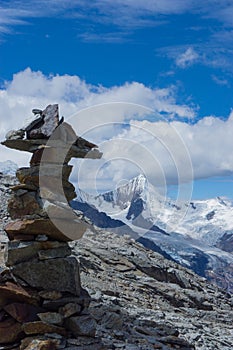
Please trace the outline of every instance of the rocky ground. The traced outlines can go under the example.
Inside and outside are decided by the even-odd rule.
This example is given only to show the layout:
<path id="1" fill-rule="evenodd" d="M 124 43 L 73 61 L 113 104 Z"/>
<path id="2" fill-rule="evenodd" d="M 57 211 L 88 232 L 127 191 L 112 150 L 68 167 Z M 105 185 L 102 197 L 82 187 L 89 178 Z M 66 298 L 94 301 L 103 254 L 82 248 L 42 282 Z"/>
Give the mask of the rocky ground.
<path id="1" fill-rule="evenodd" d="M 204 350 L 220 349 L 218 350 L 233 349 L 233 297 L 214 286 L 207 283 L 206 280 L 196 275 L 191 271 L 165 259 L 160 255 L 145 248 L 128 237 L 104 232 L 98 230 L 94 233 L 89 232 L 80 240 L 72 243 L 73 252 L 80 260 L 82 273 L 81 274 L 82 286 L 87 289 L 92 298 L 90 310 L 97 323 L 97 336 L 102 339 L 103 346 L 101 348 L 107 350 L 114 349 L 137 350 L 166 349 L 199 349 Z M 2 227 L 9 219 L 6 208 L 10 192 L 9 186 L 14 184 L 15 179 L 11 177 L 0 176 L 0 234 L 3 249 L 6 238 Z M 60 342 L 59 348 L 74 350 L 82 349 L 97 350 L 97 344 L 92 339 L 88 338 L 80 343 L 78 339 Z"/>
<path id="2" fill-rule="evenodd" d="M 98 323 L 98 335 L 102 338 L 108 349 L 126 349 L 130 350 L 155 349 L 221 349 L 233 349 L 233 297 L 212 285 L 208 284 L 206 280 L 179 265 L 165 259 L 160 255 L 145 248 L 128 237 L 122 237 L 109 233 L 102 232 L 94 233 L 89 232 L 83 239 L 74 243 L 74 250 L 78 255 L 81 263 L 82 273 L 81 277 L 83 287 L 87 289 L 92 297 L 91 311 Z"/>

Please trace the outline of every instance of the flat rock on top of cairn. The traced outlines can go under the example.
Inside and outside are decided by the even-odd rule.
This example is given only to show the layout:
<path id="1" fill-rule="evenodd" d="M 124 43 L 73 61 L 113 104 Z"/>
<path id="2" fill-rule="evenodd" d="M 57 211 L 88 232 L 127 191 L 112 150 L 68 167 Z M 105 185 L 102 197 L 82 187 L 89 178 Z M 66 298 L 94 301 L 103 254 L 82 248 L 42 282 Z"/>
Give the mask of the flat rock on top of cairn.
<path id="1" fill-rule="evenodd" d="M 49 333 L 55 333 L 59 335 L 53 348 L 64 348 L 68 343 L 65 337 L 93 338 L 95 334 L 95 322 L 88 312 L 88 307 L 90 300 L 88 293 L 82 289 L 80 280 L 79 261 L 72 253 L 68 241 L 80 239 L 88 228 L 93 228 L 81 213 L 74 212 L 67 202 L 76 197 L 74 186 L 68 181 L 72 168 L 68 163 L 72 157 L 100 159 L 102 155 L 98 150 L 96 145 L 78 136 L 69 124 L 64 122 L 64 117 L 59 121 L 58 104 L 46 106 L 45 110 L 34 109 L 35 118 L 20 129 L 9 132 L 3 145 L 18 150 L 32 152 L 30 167 L 19 168 L 16 174 L 20 184 L 12 188 L 13 193 L 8 205 L 8 213 L 13 220 L 4 227 L 9 239 L 7 243 L 4 256 L 5 264 L 3 272 L 0 271 L 0 344 L 11 344 L 13 349 L 21 343 L 20 350 L 29 335 L 33 335 L 33 340 L 37 342 L 37 349 L 43 348 L 45 342 L 55 341 L 49 337 Z M 54 305 L 55 300 L 61 307 Z M 50 313 L 53 306 L 55 313 Z M 65 315 L 63 310 L 68 310 Z"/>
<path id="2" fill-rule="evenodd" d="M 102 157 L 102 153 L 97 150 L 98 146 L 88 141 L 81 137 L 77 136 L 71 125 L 65 122 L 63 117 L 59 121 L 58 104 L 47 106 L 45 110 L 36 115 L 35 119 L 19 130 L 13 130 L 7 133 L 5 141 L 1 142 L 1 144 L 13 149 L 35 153 L 36 150 L 44 149 L 49 138 L 52 136 L 52 138 L 49 142 L 49 148 L 59 149 L 59 154 L 62 148 L 68 151 L 69 161 L 72 157 L 83 158 L 89 158 L 98 159 Z"/>

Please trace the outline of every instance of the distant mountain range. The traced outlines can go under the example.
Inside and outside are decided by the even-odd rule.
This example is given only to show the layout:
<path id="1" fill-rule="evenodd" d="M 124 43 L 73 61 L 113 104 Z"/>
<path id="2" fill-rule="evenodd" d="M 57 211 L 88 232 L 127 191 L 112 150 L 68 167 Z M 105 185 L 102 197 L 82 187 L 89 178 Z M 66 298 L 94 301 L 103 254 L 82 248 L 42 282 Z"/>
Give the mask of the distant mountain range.
<path id="1" fill-rule="evenodd" d="M 93 224 L 107 231 L 115 232 L 119 235 L 127 234 L 147 247 L 161 254 L 165 257 L 193 270 L 198 274 L 219 285 L 228 291 L 233 293 L 233 202 L 224 198 L 219 198 L 193 201 L 188 203 L 177 203 L 170 199 L 164 199 L 142 174 L 123 185 L 112 191 L 96 196 L 88 194 L 79 189 L 77 193 L 77 198 L 70 203 L 74 209 L 81 211 L 90 219 Z M 0 173 L 14 176 L 18 166 L 13 161 L 0 162 Z"/>
<path id="2" fill-rule="evenodd" d="M 80 190 L 77 191 L 77 199 L 72 202 L 73 209 L 81 210 L 96 226 L 122 234 L 129 234 L 143 244 L 186 267 L 190 268 L 200 275 L 207 278 L 211 281 L 232 292 L 233 286 L 233 206 L 231 201 L 223 198 L 193 201 L 188 203 L 177 203 L 169 199 L 164 199 L 148 181 L 143 175 L 139 176 L 131 180 L 125 185 L 121 186 L 115 190 L 94 197 Z"/>

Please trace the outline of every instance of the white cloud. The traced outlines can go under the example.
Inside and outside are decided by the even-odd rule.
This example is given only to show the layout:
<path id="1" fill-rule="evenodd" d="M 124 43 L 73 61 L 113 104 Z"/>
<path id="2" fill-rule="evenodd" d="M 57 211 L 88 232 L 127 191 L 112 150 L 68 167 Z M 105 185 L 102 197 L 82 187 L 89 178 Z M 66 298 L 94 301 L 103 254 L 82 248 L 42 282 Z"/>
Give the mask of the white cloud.
<path id="1" fill-rule="evenodd" d="M 186 68 L 192 65 L 198 60 L 199 56 L 199 54 L 191 47 L 189 47 L 186 51 L 179 55 L 176 59 L 176 65 L 181 68 Z"/>
<path id="2" fill-rule="evenodd" d="M 103 178 L 105 184 L 113 186 L 123 179 L 132 177 L 140 172 L 145 173 L 152 183 L 163 185 L 186 181 L 192 178 L 192 169 L 196 178 L 233 174 L 233 155 L 231 151 L 233 147 L 233 114 L 225 121 L 212 117 L 206 117 L 195 124 L 191 124 L 181 121 L 183 117 L 193 117 L 196 113 L 186 105 L 180 105 L 176 103 L 174 88 L 160 89 L 153 89 L 136 82 L 108 88 L 90 85 L 76 76 L 53 76 L 47 77 L 40 72 L 32 72 L 29 68 L 14 76 L 12 81 L 7 83 L 0 91 L 0 108 L 1 112 L 0 139 L 3 140 L 5 133 L 11 129 L 20 128 L 27 117 L 31 115 L 31 108 L 43 108 L 50 103 L 59 103 L 61 113 L 75 128 L 76 132 L 99 144 L 104 154 L 103 160 L 97 161 L 83 160 L 80 170 L 84 174 L 85 186 L 93 187 L 93 181 L 98 183 L 98 187 L 103 186 Z M 10 159 L 16 162 L 21 166 L 27 166 L 29 155 L 17 151 L 9 150 L 1 146 L 1 161 Z M 164 114 L 169 118 L 170 122 L 163 121 Z M 171 119 L 175 115 L 177 119 Z"/>
<path id="3" fill-rule="evenodd" d="M 108 190 L 114 188 L 119 181 L 123 179 L 129 179 L 143 172 L 156 187 L 162 186 L 163 188 L 170 184 L 183 183 L 193 179 L 209 178 L 215 176 L 227 176 L 233 174 L 233 155 L 231 151 L 233 147 L 233 141 L 232 137 L 233 129 L 233 112 L 226 121 L 213 117 L 207 117 L 199 121 L 194 125 L 179 121 L 174 121 L 169 123 L 160 121 L 152 122 L 146 120 L 142 121 L 130 121 L 130 127 L 122 131 L 117 135 L 101 145 L 104 155 L 103 159 L 97 164 L 89 162 L 83 161 L 80 167 L 80 182 L 84 189 L 93 188 L 101 189 L 102 183 L 102 179 L 109 179 L 105 183 L 103 189 Z"/>
<path id="4" fill-rule="evenodd" d="M 32 108 L 42 108 L 51 103 L 59 103 L 60 107 L 60 114 L 66 117 L 73 115 L 81 110 L 95 105 L 100 105 L 94 109 L 84 111 L 81 116 L 71 118 L 71 121 L 79 134 L 85 132 L 91 128 L 107 123 L 120 122 L 133 118 L 142 119 L 145 114 L 151 113 L 151 110 L 155 111 L 156 118 L 160 113 L 166 113 L 168 117 L 186 117 L 190 118 L 194 117 L 195 113 L 192 109 L 185 105 L 177 105 L 175 98 L 175 91 L 173 88 L 161 89 L 151 89 L 139 83 L 127 83 L 121 86 L 116 86 L 109 88 L 105 88 L 101 86 L 95 86 L 88 84 L 77 76 L 59 75 L 47 77 L 40 72 L 34 72 L 29 68 L 14 75 L 12 81 L 5 83 L 5 88 L 0 89 L 0 108 L 1 112 L 0 139 L 3 140 L 7 130 L 20 128 L 26 118 L 30 117 Z M 24 165 L 29 156 L 19 154 L 19 152 L 8 151 L 1 146 L 1 154 L 2 160 L 12 159 L 20 165 Z M 98 140 L 102 138 L 102 131 L 95 131 L 92 136 Z M 108 127 L 108 131 L 114 134 L 118 128 Z M 109 103 L 114 103 L 114 107 L 110 106 Z M 141 107 L 137 105 L 147 106 Z"/>

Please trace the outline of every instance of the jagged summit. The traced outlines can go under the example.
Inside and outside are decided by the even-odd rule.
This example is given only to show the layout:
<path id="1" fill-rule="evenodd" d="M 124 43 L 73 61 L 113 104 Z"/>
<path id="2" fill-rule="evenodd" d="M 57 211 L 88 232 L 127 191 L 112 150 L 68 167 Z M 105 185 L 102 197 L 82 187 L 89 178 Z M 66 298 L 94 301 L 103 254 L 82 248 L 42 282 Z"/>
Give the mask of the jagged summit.
<path id="1" fill-rule="evenodd" d="M 233 208 L 232 201 L 226 198 L 219 197 L 205 200 L 196 200 L 185 203 L 176 203 L 171 199 L 162 197 L 145 176 L 141 174 L 131 180 L 127 183 L 113 190 L 95 197 L 82 193 L 82 202 L 87 203 L 99 211 L 106 214 L 109 218 L 105 225 L 111 223 L 110 229 L 114 226 L 114 222 L 109 219 L 118 221 L 125 224 L 125 229 L 128 227 L 140 236 L 144 235 L 147 240 L 146 244 L 152 249 L 159 247 L 162 251 L 168 255 L 174 260 L 183 265 L 192 269 L 197 273 L 208 278 L 222 287 L 227 289 L 233 292 L 233 285 L 232 281 L 233 275 Z M 174 230 L 168 230 L 168 222 L 170 226 Z M 95 215 L 95 223 L 98 227 L 98 222 Z"/>

